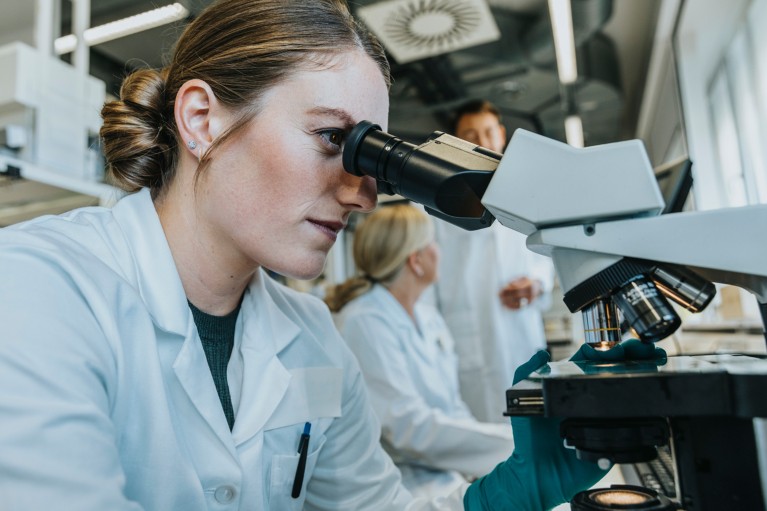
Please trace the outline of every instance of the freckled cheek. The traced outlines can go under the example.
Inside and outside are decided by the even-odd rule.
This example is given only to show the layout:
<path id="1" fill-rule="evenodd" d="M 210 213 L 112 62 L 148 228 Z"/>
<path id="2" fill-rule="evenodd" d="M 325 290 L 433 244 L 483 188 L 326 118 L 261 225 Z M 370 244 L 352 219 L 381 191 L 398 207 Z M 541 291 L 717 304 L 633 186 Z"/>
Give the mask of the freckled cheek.
<path id="1" fill-rule="evenodd" d="M 316 180 L 305 174 L 292 172 L 288 167 L 271 167 L 265 175 L 257 194 L 259 203 L 253 207 L 259 214 L 273 225 L 281 224 L 284 226 L 293 222 L 297 217 L 301 217 L 305 212 L 305 204 L 310 201 L 316 196 L 318 187 Z M 291 165 L 287 161 L 285 165 Z"/>

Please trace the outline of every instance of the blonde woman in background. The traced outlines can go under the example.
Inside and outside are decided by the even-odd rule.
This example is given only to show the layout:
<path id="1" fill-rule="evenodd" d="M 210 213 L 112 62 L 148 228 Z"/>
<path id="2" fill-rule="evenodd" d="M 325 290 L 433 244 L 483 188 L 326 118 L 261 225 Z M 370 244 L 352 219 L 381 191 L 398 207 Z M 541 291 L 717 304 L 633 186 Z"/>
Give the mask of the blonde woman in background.
<path id="1" fill-rule="evenodd" d="M 374 409 L 382 424 L 382 443 L 400 468 L 405 486 L 415 495 L 431 497 L 442 494 L 470 479 L 483 475 L 508 456 L 513 448 L 512 434 L 507 425 L 477 422 L 459 395 L 457 365 L 452 338 L 443 319 L 436 309 L 418 301 L 424 291 L 436 281 L 439 256 L 431 220 L 421 209 L 408 205 L 395 205 L 380 208 L 364 220 L 354 234 L 353 253 L 359 275 L 330 290 L 326 300 L 332 310 L 338 312 L 337 323 L 342 334 L 359 361 Z"/>

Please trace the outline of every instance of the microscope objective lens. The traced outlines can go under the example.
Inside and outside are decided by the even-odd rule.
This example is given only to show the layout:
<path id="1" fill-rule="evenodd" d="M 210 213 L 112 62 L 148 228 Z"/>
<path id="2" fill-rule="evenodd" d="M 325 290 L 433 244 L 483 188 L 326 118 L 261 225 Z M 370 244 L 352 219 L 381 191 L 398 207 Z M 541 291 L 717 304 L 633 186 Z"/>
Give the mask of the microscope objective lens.
<path id="1" fill-rule="evenodd" d="M 609 299 L 597 299 L 582 311 L 585 338 L 585 342 L 597 351 L 607 351 L 621 341 L 620 329 L 620 323 L 617 309 L 613 302 Z"/>
<path id="2" fill-rule="evenodd" d="M 628 322 L 643 342 L 657 342 L 670 335 L 680 326 L 681 320 L 652 280 L 643 275 L 639 275 L 626 282 L 613 296 L 614 302 L 623 313 Z"/>

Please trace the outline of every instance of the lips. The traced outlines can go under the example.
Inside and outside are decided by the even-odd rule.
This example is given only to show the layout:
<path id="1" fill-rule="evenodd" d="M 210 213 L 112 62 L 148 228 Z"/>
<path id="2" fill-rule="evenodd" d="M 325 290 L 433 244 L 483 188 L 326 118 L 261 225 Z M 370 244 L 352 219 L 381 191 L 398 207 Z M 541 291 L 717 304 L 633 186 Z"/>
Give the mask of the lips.
<path id="1" fill-rule="evenodd" d="M 309 219 L 309 222 L 313 224 L 316 228 L 325 234 L 334 241 L 336 240 L 338 234 L 346 225 L 342 222 L 330 221 L 326 221 L 314 219 Z"/>

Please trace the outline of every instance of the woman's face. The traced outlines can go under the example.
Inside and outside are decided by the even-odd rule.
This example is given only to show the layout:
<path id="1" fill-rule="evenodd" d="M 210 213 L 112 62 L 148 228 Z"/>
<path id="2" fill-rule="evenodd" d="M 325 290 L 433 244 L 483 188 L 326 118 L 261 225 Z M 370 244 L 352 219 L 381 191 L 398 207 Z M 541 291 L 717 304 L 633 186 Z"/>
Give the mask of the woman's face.
<path id="1" fill-rule="evenodd" d="M 339 55 L 331 69 L 299 71 L 266 93 L 259 114 L 239 133 L 217 151 L 198 191 L 199 205 L 213 238 L 212 245 L 226 260 L 242 269 L 261 265 L 283 275 L 299 278 L 314 278 L 322 271 L 327 254 L 353 211 L 370 211 L 376 204 L 376 183 L 372 177 L 360 178 L 344 172 L 342 164 L 343 141 L 351 128 L 361 120 L 368 120 L 387 128 L 388 90 L 378 65 L 360 50 Z"/>

